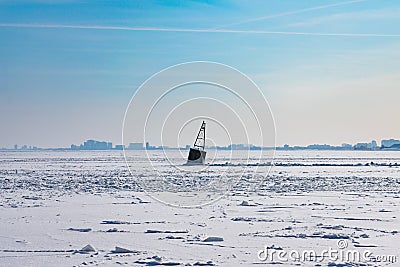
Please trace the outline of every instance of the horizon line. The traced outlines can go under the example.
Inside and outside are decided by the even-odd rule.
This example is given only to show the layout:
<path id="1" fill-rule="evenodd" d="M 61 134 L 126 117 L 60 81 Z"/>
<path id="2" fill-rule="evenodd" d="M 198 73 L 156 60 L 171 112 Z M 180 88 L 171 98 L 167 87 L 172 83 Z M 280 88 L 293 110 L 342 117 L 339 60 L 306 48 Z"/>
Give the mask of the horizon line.
<path id="1" fill-rule="evenodd" d="M 359 141 L 353 144 L 347 142 L 343 142 L 339 145 L 326 143 L 311 143 L 304 145 L 291 145 L 287 143 L 281 145 L 269 146 L 263 146 L 251 144 L 239 143 L 233 143 L 225 145 L 206 146 L 209 148 L 222 148 L 231 146 L 235 146 L 239 145 L 251 147 L 272 148 L 279 148 L 288 147 L 293 148 L 300 147 L 304 148 L 310 146 L 320 146 L 341 147 L 344 145 L 348 145 L 355 146 L 358 144 L 369 144 L 374 141 L 378 144 L 375 139 L 370 141 L 372 142 L 367 142 Z M 18 146 L 17 150 L 21 150 L 22 147 L 26 147 L 27 150 L 38 149 L 69 149 L 73 146 L 79 147 L 79 145 L 72 144 L 66 147 L 41 147 L 34 145 L 29 145 L 23 144 L 25 145 L 14 144 L 11 148 L 0 146 L 0 150 L 4 149 L 9 150 L 15 150 L 14 146 Z M 184 148 L 187 146 L 178 147 L 157 145 L 153 145 L 149 144 L 151 148 L 159 148 L 161 147 L 173 149 L 179 149 Z M 125 146 L 125 144 L 116 143 L 109 141 L 100 141 L 93 139 L 87 139 L 86 141 L 92 140 L 98 142 L 105 143 L 109 143 L 115 146 L 112 149 L 116 146 Z M 382 141 L 400 141 L 400 139 L 394 139 L 392 136 L 391 138 L 385 139 L 380 140 L 382 145 Z M 145 149 L 146 142 L 131 142 L 128 144 L 137 144 L 141 143 Z"/>

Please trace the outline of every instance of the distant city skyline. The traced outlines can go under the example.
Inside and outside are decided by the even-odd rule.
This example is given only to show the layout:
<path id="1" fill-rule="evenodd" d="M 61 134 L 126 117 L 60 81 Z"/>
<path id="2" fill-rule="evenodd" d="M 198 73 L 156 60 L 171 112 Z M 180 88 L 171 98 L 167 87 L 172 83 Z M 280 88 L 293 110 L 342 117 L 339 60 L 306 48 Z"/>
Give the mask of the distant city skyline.
<path id="1" fill-rule="evenodd" d="M 113 145 L 113 142 L 103 141 L 99 141 L 92 139 L 84 141 L 81 145 L 72 144 L 68 147 L 61 147 L 45 148 L 29 145 L 24 145 L 20 146 L 16 143 L 12 148 L 0 147 L 0 150 L 42 150 L 51 149 L 74 150 L 148 150 L 177 149 L 185 149 L 187 150 L 192 146 L 189 144 L 179 147 L 159 146 L 150 144 L 150 142 L 132 142 L 127 146 L 120 144 Z M 389 149 L 400 150 L 400 140 L 390 138 L 392 139 L 381 140 L 379 145 L 374 139 L 370 142 L 359 142 L 354 144 L 342 143 L 341 145 L 321 144 L 310 144 L 305 146 L 297 145 L 292 145 L 286 144 L 282 146 L 276 146 L 276 150 L 300 150 L 304 149 L 319 150 L 372 150 Z M 206 145 L 205 149 L 234 150 L 251 150 L 272 149 L 275 147 L 262 147 L 251 144 L 230 144 L 226 146 L 221 146 L 213 144 L 215 145 Z"/>
<path id="2" fill-rule="evenodd" d="M 0 37 L 2 41 L 0 52 L 0 147 L 12 147 L 16 144 L 33 144 L 38 147 L 68 147 L 89 138 L 109 140 L 115 144 L 122 143 L 122 124 L 127 105 L 138 87 L 152 75 L 167 67 L 184 62 L 200 60 L 218 62 L 232 66 L 246 74 L 258 85 L 270 104 L 276 124 L 276 145 L 293 144 L 304 146 L 314 143 L 337 145 L 394 138 L 400 135 L 399 113 L 400 85 L 400 2 L 385 0 L 335 1 L 331 0 L 255 1 L 146 1 L 109 2 L 97 1 L 82 3 L 74 1 L 40 1 L 32 0 L 16 1 L 0 1 Z M 215 142 L 227 145 L 229 141 L 221 138 Z M 155 143 L 156 137 L 151 135 L 148 140 Z M 183 142 L 189 142 L 194 137 L 188 136 Z M 171 134 L 166 138 L 170 140 L 177 138 Z"/>

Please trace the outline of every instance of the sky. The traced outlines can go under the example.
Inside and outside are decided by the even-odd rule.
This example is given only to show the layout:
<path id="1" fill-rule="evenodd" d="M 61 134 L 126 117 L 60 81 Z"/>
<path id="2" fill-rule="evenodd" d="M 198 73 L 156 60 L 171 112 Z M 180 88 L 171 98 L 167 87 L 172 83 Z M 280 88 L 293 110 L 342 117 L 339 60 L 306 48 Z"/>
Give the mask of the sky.
<path id="1" fill-rule="evenodd" d="M 229 65 L 244 73 L 256 83 L 268 101 L 273 114 L 276 130 L 276 145 L 305 145 L 317 143 L 343 144 L 400 137 L 400 126 L 398 122 L 400 91 L 400 2 L 396 0 L 370 0 L 348 1 L 333 0 L 175 1 L 87 1 L 62 0 L 58 1 L 0 0 L 0 148 L 26 144 L 42 147 L 68 147 L 90 138 L 111 141 L 115 144 L 122 143 L 121 132 L 125 111 L 136 90 L 152 75 L 173 65 L 191 61 L 211 61 Z M 150 98 L 154 91 L 147 89 L 147 94 Z"/>

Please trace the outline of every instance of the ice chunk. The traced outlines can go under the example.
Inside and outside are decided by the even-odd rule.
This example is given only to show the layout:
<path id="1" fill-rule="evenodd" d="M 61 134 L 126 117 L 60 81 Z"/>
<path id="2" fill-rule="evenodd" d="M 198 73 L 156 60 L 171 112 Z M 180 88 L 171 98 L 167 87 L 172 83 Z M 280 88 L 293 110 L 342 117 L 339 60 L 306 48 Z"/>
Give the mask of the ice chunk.
<path id="1" fill-rule="evenodd" d="M 111 252 L 113 253 L 134 253 L 134 251 L 124 248 L 116 246 L 115 248 L 116 249 Z"/>
<path id="2" fill-rule="evenodd" d="M 79 250 L 82 252 L 94 252 L 96 251 L 94 247 L 92 245 L 88 244 L 86 246 Z"/>
<path id="3" fill-rule="evenodd" d="M 221 237 L 214 237 L 210 236 L 212 237 L 208 237 L 201 242 L 221 242 L 225 240 Z"/>

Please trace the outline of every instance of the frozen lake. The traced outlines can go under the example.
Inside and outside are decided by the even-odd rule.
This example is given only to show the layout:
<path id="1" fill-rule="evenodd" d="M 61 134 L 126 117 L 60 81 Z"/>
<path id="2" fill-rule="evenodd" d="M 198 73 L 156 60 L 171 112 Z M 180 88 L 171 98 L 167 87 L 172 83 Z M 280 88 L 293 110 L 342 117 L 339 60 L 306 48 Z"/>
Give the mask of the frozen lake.
<path id="1" fill-rule="evenodd" d="M 161 151 L 149 151 L 149 158 L 141 151 L 132 152 L 131 175 L 121 151 L 9 151 L 0 153 L 0 266 L 105 266 L 112 265 L 145 266 L 151 265 L 224 266 L 271 264 L 295 265 L 300 263 L 284 257 L 261 260 L 259 252 L 267 247 L 270 253 L 313 250 L 320 254 L 322 250 L 332 248 L 341 251 L 355 250 L 361 253 L 368 249 L 373 255 L 368 259 L 333 259 L 324 254 L 315 260 L 301 260 L 301 266 L 358 266 L 362 264 L 374 266 L 396 265 L 399 261 L 400 171 L 400 151 L 277 151 L 273 167 L 268 159 L 258 159 L 258 151 L 242 151 L 231 158 L 228 151 L 209 152 L 211 162 L 201 171 L 196 169 L 193 175 L 187 175 L 191 170 L 184 167 L 184 158 L 179 151 L 168 152 L 169 162 Z M 172 207 L 156 201 L 143 192 L 143 187 L 153 195 L 163 198 L 165 193 L 178 196 L 178 201 L 186 200 L 185 204 L 202 200 L 202 191 L 222 195 L 222 199 L 202 207 L 187 209 Z M 223 173 L 233 179 L 224 187 Z M 78 251 L 88 244 L 96 251 Z M 262 171 L 271 169 L 267 177 L 260 176 Z M 257 171 L 255 180 L 252 175 L 256 167 Z M 124 253 L 115 246 L 127 249 Z M 338 248 L 338 244 L 346 244 L 344 248 Z M 380 256 L 387 256 L 384 262 Z"/>
<path id="2" fill-rule="evenodd" d="M 186 151 L 182 154 L 178 151 L 167 152 L 172 162 L 168 161 L 162 151 L 149 151 L 148 156 L 143 152 L 135 151 L 130 154 L 134 156 L 131 170 L 135 177 L 131 175 L 127 167 L 122 151 L 47 151 L 27 152 L 0 152 L 0 189 L 5 190 L 13 190 L 26 189 L 34 191 L 51 191 L 63 193 L 82 192 L 97 193 L 123 190 L 130 191 L 141 191 L 136 182 L 141 179 L 153 179 L 160 178 L 180 181 L 185 179 L 180 169 L 175 166 L 190 169 L 190 167 L 184 167 Z M 256 190 L 271 192 L 350 191 L 373 191 L 398 192 L 400 187 L 399 181 L 400 175 L 400 151 L 277 151 L 275 156 L 274 165 L 266 178 L 262 178 L 257 186 Z M 232 169 L 233 175 L 244 176 L 252 173 L 255 164 L 261 165 L 258 171 L 268 172 L 270 160 L 258 159 L 258 151 L 240 151 L 243 156 L 230 158 L 229 151 L 220 151 L 215 159 L 205 169 L 195 173 L 195 179 L 204 180 L 219 176 L 228 169 Z M 242 181 L 234 190 L 242 189 L 248 191 L 247 184 Z"/>

